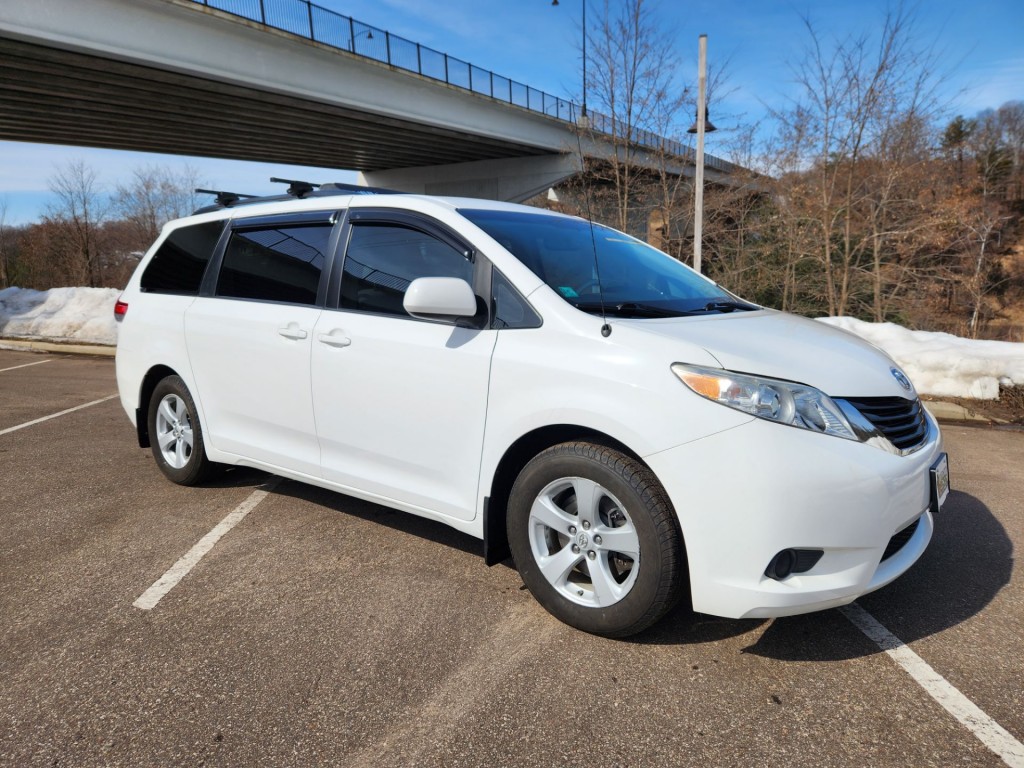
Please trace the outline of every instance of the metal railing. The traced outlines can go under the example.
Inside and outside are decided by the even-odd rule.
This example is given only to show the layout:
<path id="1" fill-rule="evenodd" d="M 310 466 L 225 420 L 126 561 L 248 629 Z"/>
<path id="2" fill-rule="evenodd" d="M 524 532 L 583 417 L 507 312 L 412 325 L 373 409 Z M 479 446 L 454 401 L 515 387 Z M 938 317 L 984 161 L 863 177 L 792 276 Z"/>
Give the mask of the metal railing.
<path id="1" fill-rule="evenodd" d="M 574 102 L 547 93 L 457 58 L 315 4 L 309 0 L 190 0 L 196 3 L 276 29 L 294 34 L 324 45 L 370 59 L 462 89 L 573 124 L 577 123 L 580 110 Z M 588 110 L 588 126 L 596 133 L 619 138 L 639 146 L 690 160 L 694 155 L 693 150 L 680 142 L 663 137 L 651 131 L 628 128 L 614 118 Z M 726 172 L 736 169 L 734 165 L 712 155 L 705 155 L 705 165 Z"/>

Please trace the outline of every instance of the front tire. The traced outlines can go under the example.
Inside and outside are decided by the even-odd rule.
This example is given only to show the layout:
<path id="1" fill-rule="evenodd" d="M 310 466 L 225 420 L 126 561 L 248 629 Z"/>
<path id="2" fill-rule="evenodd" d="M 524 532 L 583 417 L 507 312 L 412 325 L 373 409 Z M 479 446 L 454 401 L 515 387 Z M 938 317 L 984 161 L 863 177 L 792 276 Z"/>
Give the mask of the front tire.
<path id="1" fill-rule="evenodd" d="M 211 474 L 213 464 L 206 458 L 202 432 L 195 404 L 181 377 L 174 375 L 160 380 L 153 392 L 148 409 L 148 427 L 153 455 L 160 470 L 172 481 L 180 485 L 191 486 L 199 484 Z"/>
<path id="2" fill-rule="evenodd" d="M 508 505 L 507 532 L 512 554 L 523 581 L 540 604 L 561 621 L 586 632 L 611 637 L 625 637 L 639 632 L 655 623 L 678 602 L 685 588 L 682 538 L 669 498 L 651 471 L 639 461 L 607 447 L 583 442 L 559 444 L 542 452 L 527 464 L 514 484 Z"/>

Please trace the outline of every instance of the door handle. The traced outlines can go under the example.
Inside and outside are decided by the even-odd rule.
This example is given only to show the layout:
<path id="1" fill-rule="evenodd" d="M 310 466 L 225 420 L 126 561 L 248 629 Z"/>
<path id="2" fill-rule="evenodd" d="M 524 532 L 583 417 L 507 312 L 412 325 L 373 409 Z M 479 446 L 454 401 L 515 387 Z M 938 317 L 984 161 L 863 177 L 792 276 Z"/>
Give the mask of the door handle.
<path id="1" fill-rule="evenodd" d="M 330 334 L 322 333 L 318 335 L 318 340 L 323 343 L 335 347 L 344 347 L 348 346 L 352 343 L 350 338 L 343 334 L 345 333 L 337 329 Z"/>
<path id="2" fill-rule="evenodd" d="M 278 329 L 279 335 L 289 339 L 298 340 L 305 339 L 308 335 L 307 331 L 303 330 L 295 323 L 291 323 L 287 326 Z"/>

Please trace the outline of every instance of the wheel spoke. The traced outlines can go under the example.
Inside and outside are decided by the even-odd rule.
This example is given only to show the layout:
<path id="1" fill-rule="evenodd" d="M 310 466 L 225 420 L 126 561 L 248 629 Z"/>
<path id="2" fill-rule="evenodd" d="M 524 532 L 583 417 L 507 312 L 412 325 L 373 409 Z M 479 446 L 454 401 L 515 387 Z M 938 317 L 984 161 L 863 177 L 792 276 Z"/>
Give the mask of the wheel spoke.
<path id="1" fill-rule="evenodd" d="M 598 532 L 602 540 L 601 546 L 603 550 L 623 554 L 635 560 L 639 555 L 639 541 L 637 533 L 630 523 L 616 528 L 601 527 Z"/>
<path id="2" fill-rule="evenodd" d="M 160 403 L 158 411 L 159 415 L 163 417 L 164 421 L 168 424 L 173 424 L 177 417 L 172 407 L 170 398 L 166 398 Z"/>
<path id="3" fill-rule="evenodd" d="M 530 517 L 534 522 L 538 522 L 562 534 L 567 534 L 570 527 L 578 525 L 578 520 L 558 507 L 549 495 L 542 495 L 535 500 L 531 509 Z"/>
<path id="4" fill-rule="evenodd" d="M 188 412 L 184 401 L 180 398 L 175 398 L 175 407 L 176 417 L 179 422 L 184 423 L 188 420 Z"/>
<path id="5" fill-rule="evenodd" d="M 587 565 L 598 605 L 605 606 L 615 603 L 622 597 L 622 588 L 615 580 L 609 568 L 606 555 L 599 555 L 595 560 L 587 560 Z"/>
<path id="6" fill-rule="evenodd" d="M 577 502 L 577 511 L 581 521 L 587 521 L 594 525 L 600 525 L 600 520 L 598 512 L 603 489 L 597 483 L 585 478 L 577 477 L 572 479 Z"/>
<path id="7" fill-rule="evenodd" d="M 184 440 L 178 437 L 175 447 L 175 464 L 176 468 L 183 468 L 187 462 L 186 447 L 187 447 Z"/>
<path id="8" fill-rule="evenodd" d="M 190 453 L 193 446 L 193 432 L 191 427 L 187 426 L 183 428 L 181 438 L 182 442 L 188 447 Z"/>
<path id="9" fill-rule="evenodd" d="M 537 558 L 538 564 L 543 574 L 551 584 L 557 587 L 563 587 L 569 574 L 578 562 L 585 556 L 581 553 L 573 553 L 571 545 L 567 544 L 563 549 L 551 556 Z"/>
<path id="10" fill-rule="evenodd" d="M 164 452 L 171 450 L 172 445 L 176 439 L 172 431 L 169 431 L 158 434 L 157 439 L 160 447 Z"/>

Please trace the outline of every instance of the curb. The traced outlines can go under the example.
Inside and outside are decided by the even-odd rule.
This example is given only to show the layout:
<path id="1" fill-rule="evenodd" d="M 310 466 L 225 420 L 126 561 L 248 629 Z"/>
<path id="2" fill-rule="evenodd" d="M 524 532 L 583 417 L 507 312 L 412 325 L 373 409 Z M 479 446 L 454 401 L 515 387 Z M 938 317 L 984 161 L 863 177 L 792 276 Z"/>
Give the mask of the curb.
<path id="1" fill-rule="evenodd" d="M 17 350 L 39 352 L 72 354 L 113 357 L 116 351 L 114 346 L 91 344 L 83 344 L 71 342 L 67 343 L 46 341 L 0 338 L 0 349 Z"/>
<path id="2" fill-rule="evenodd" d="M 1005 420 L 985 415 L 954 403 L 943 401 L 922 401 L 923 405 L 937 420 L 948 421 L 960 421 L 979 422 L 989 424 L 1003 424 L 1010 423 Z"/>

